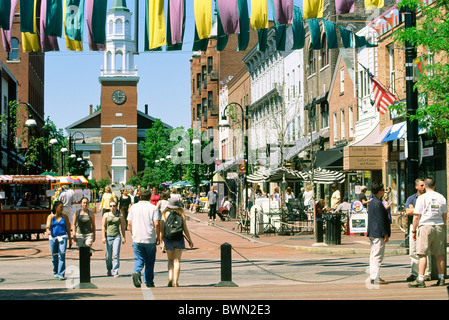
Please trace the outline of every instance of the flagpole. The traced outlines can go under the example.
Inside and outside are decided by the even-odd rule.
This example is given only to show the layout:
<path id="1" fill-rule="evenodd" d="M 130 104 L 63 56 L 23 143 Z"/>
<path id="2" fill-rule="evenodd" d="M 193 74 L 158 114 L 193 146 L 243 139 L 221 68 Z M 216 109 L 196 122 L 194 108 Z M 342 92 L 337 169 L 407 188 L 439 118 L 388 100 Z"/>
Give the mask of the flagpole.
<path id="1" fill-rule="evenodd" d="M 135 22 L 135 55 L 138 55 L 139 53 L 139 1 L 137 0 L 135 0 L 134 14 L 135 14 L 134 18 Z"/>

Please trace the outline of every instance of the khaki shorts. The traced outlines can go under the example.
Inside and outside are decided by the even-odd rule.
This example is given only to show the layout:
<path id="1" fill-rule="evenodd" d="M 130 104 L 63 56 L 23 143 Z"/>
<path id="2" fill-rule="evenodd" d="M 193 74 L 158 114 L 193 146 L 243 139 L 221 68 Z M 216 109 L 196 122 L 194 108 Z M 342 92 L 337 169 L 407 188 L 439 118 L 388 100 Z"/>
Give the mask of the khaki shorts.
<path id="1" fill-rule="evenodd" d="M 93 242 L 93 233 L 85 234 L 79 234 L 77 233 L 76 235 L 77 239 L 76 243 L 78 247 L 85 246 L 92 246 Z"/>
<path id="2" fill-rule="evenodd" d="M 419 255 L 427 255 L 429 249 L 433 255 L 441 255 L 445 254 L 446 250 L 444 243 L 446 233 L 443 225 L 434 225 L 430 226 L 419 226 L 417 232 L 416 253 Z"/>

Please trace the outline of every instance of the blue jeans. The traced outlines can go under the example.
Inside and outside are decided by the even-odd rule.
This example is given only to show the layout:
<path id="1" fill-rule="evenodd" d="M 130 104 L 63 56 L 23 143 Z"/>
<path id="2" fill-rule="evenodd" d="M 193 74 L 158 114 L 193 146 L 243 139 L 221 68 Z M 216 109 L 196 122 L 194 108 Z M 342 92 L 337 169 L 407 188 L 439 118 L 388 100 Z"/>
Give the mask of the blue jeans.
<path id="1" fill-rule="evenodd" d="M 156 243 L 149 243 L 151 244 L 133 242 L 132 246 L 134 253 L 134 258 L 135 262 L 134 263 L 133 272 L 136 272 L 140 274 L 145 266 L 144 277 L 144 281 L 146 285 L 154 285 L 154 268 L 156 257 Z"/>
<path id="2" fill-rule="evenodd" d="M 68 237 L 61 237 L 59 241 L 57 237 L 49 240 L 50 250 L 52 255 L 53 273 L 56 276 L 60 277 L 60 278 L 65 276 L 65 256 L 67 245 Z"/>
<path id="3" fill-rule="evenodd" d="M 107 239 L 105 245 L 106 251 L 105 249 L 106 267 L 109 272 L 110 271 L 112 270 L 112 275 L 117 275 L 120 264 L 120 255 L 121 241 L 121 237 L 122 236 L 119 235 L 115 236 L 107 236 Z"/>

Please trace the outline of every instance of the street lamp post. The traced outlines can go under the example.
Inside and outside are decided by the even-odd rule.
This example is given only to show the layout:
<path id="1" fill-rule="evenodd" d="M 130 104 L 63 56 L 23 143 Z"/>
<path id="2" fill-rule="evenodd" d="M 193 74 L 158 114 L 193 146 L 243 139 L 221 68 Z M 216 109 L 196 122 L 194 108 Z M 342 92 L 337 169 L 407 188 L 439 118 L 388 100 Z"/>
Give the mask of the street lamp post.
<path id="1" fill-rule="evenodd" d="M 65 147 L 64 147 L 60 149 L 60 151 L 62 154 L 61 161 L 62 159 L 61 164 L 61 176 L 64 176 L 64 161 L 65 153 L 69 152 L 67 151 L 69 150 Z"/>
<path id="2" fill-rule="evenodd" d="M 227 108 L 232 105 L 237 105 L 241 109 L 242 117 L 242 124 L 245 123 L 244 142 L 244 151 L 245 173 L 244 179 L 245 201 L 245 212 L 246 214 L 248 209 L 248 197 L 247 182 L 248 172 L 249 174 L 248 167 L 249 164 L 248 159 L 249 148 L 248 145 L 248 131 L 249 109 L 247 105 L 244 109 L 241 104 L 235 102 L 231 102 L 224 108 L 223 113 L 222 119 L 219 124 L 219 127 L 228 128 L 230 127 L 229 122 L 227 119 L 226 112 Z M 247 213 L 245 216 L 248 217 Z"/>

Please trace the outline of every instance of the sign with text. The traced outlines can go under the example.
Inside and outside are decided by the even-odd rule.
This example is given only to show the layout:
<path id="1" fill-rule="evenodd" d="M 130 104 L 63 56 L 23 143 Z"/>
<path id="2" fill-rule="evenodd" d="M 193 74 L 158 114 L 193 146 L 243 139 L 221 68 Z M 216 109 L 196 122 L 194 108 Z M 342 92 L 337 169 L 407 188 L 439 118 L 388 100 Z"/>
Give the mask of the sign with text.
<path id="1" fill-rule="evenodd" d="M 376 147 L 357 147 L 344 147 L 343 166 L 343 170 L 382 170 L 382 146 Z"/>

